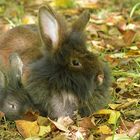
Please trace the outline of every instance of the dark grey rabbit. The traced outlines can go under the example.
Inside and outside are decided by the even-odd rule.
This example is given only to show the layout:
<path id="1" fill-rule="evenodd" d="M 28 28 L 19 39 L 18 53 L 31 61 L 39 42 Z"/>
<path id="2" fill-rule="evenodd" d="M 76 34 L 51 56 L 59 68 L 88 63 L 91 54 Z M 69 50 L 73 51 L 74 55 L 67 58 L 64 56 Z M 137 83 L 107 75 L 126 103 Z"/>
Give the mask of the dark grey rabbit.
<path id="1" fill-rule="evenodd" d="M 33 105 L 31 101 L 28 96 L 27 92 L 26 91 L 23 87 L 21 83 L 22 68 L 23 66 L 22 62 L 19 57 L 16 53 L 15 53 L 11 55 L 9 59 L 10 65 L 8 70 L 8 68 L 4 68 L 4 67 L 1 63 L 0 70 L 0 111 L 2 111 L 5 115 L 7 119 L 12 120 L 21 119 L 24 115 L 29 109 L 33 109 Z"/>
<path id="2" fill-rule="evenodd" d="M 106 63 L 102 62 L 96 55 L 88 51 L 86 47 L 85 38 L 83 31 L 86 25 L 89 20 L 90 16 L 88 11 L 84 11 L 78 19 L 72 24 L 71 29 L 68 28 L 63 18 L 59 17 L 54 10 L 47 5 L 40 8 L 39 11 L 39 31 L 42 42 L 44 48 L 44 57 L 31 65 L 31 69 L 28 81 L 26 88 L 36 107 L 40 110 L 41 114 L 45 116 L 47 115 L 54 119 L 58 118 L 62 116 L 68 116 L 72 117 L 75 110 L 78 110 L 81 116 L 86 116 L 103 107 L 107 104 L 109 99 L 109 95 L 108 91 L 110 84 L 110 72 L 108 67 Z"/>

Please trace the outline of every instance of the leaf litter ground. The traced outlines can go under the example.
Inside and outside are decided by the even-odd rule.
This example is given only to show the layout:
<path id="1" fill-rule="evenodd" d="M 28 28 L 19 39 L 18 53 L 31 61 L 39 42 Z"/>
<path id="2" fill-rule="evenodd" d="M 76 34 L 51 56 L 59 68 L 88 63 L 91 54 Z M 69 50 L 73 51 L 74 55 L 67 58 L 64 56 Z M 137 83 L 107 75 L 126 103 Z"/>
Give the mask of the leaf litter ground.
<path id="1" fill-rule="evenodd" d="M 112 70 L 112 84 L 110 91 L 112 97 L 112 101 L 107 109 L 100 110 L 92 115 L 83 119 L 78 116 L 75 117 L 75 120 L 71 120 L 69 117 L 61 118 L 56 122 L 33 113 L 29 112 L 30 121 L 22 120 L 14 122 L 10 122 L 3 118 L 3 114 L 1 112 L 0 133 L 0 139 L 5 140 L 19 140 L 23 139 L 32 140 L 46 139 L 63 140 L 67 139 L 78 140 L 85 140 L 83 139 L 91 140 L 95 139 L 100 140 L 117 140 L 124 139 L 131 140 L 129 139 L 138 140 L 140 137 L 140 21 L 139 8 L 135 7 L 140 5 L 138 0 L 131 2 L 127 0 L 122 1 L 118 0 L 111 1 L 107 0 L 103 1 L 105 2 L 92 0 L 86 1 L 79 0 L 76 2 L 71 0 L 72 5 L 70 5 L 70 0 L 64 1 L 60 0 L 60 2 L 50 1 L 53 6 L 62 7 L 59 10 L 70 22 L 72 18 L 76 18 L 83 9 L 89 9 L 91 12 L 91 18 L 87 28 L 87 42 L 89 50 L 99 55 L 103 59 L 108 62 Z M 0 4 L 0 14 L 2 18 L 0 20 L 0 32 L 5 32 L 12 27 L 21 24 L 35 23 L 37 12 L 36 12 L 42 1 L 35 2 L 31 0 L 30 2 L 23 0 L 21 2 L 17 1 L 4 0 Z M 67 5 L 72 7 L 68 10 Z"/>

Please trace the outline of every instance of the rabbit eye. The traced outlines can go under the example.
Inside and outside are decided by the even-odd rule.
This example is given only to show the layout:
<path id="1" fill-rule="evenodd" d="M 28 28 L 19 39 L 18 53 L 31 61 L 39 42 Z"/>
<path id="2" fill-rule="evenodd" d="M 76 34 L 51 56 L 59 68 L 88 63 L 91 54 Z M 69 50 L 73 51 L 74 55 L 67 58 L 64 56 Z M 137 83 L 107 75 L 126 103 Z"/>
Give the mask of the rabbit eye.
<path id="1" fill-rule="evenodd" d="M 11 104 L 8 106 L 12 109 L 16 109 L 16 105 L 12 104 Z"/>
<path id="2" fill-rule="evenodd" d="M 79 59 L 72 59 L 71 61 L 71 65 L 75 67 L 81 67 L 81 63 L 80 63 Z"/>

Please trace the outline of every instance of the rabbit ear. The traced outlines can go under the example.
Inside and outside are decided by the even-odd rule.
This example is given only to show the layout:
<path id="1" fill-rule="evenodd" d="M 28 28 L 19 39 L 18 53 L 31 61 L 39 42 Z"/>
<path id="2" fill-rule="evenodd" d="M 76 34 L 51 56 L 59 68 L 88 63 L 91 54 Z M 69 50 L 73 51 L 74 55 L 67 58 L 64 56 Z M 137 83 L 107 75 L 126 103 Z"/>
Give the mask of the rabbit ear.
<path id="1" fill-rule="evenodd" d="M 47 47 L 49 47 L 50 50 L 51 48 L 52 47 L 57 47 L 59 42 L 59 31 L 60 29 L 58 21 L 55 13 L 49 5 L 45 6 L 42 6 L 39 10 L 39 22 L 40 34 L 43 41 Z"/>
<path id="2" fill-rule="evenodd" d="M 90 18 L 90 14 L 88 10 L 85 10 L 80 16 L 72 25 L 72 31 L 77 32 L 82 32 L 86 26 Z"/>
<path id="3" fill-rule="evenodd" d="M 18 54 L 16 53 L 14 53 L 10 55 L 9 59 L 11 67 L 11 70 L 14 77 L 16 77 L 20 82 L 22 74 L 23 72 L 22 73 L 23 67 L 23 63 Z"/>
<path id="4" fill-rule="evenodd" d="M 0 88 L 4 88 L 6 83 L 4 74 L 2 74 L 4 73 L 0 71 Z"/>

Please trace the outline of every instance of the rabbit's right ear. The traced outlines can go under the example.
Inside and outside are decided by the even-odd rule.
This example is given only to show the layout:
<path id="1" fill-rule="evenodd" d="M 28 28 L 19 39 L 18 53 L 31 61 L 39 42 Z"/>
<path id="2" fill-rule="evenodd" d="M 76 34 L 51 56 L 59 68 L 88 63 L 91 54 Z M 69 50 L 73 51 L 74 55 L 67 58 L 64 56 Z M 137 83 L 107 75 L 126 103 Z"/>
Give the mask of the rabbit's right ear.
<path id="1" fill-rule="evenodd" d="M 38 14 L 39 20 L 39 25 L 40 35 L 42 40 L 44 44 L 47 48 L 48 50 L 57 48 L 64 33 L 66 29 L 66 27 L 64 19 L 63 19 L 57 14 L 55 12 L 49 5 L 44 6 L 40 7 L 39 12 L 39 16 Z"/>
<path id="2" fill-rule="evenodd" d="M 0 71 L 0 88 L 5 88 L 6 81 L 5 80 L 5 74 L 4 76 L 3 72 Z"/>
<path id="3" fill-rule="evenodd" d="M 17 80 L 18 78 L 18 81 L 21 81 L 21 77 L 23 72 L 22 73 L 23 67 L 23 63 L 18 54 L 16 53 L 14 53 L 10 55 L 9 59 L 11 67 L 12 68 L 10 68 L 13 75 Z"/>
<path id="4" fill-rule="evenodd" d="M 89 10 L 85 10 L 79 17 L 72 25 L 72 31 L 77 32 L 83 32 L 83 31 L 85 28 L 90 18 L 90 15 Z"/>

